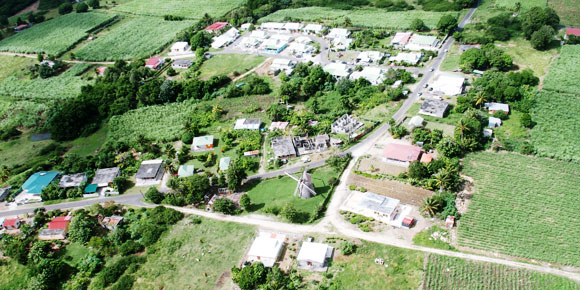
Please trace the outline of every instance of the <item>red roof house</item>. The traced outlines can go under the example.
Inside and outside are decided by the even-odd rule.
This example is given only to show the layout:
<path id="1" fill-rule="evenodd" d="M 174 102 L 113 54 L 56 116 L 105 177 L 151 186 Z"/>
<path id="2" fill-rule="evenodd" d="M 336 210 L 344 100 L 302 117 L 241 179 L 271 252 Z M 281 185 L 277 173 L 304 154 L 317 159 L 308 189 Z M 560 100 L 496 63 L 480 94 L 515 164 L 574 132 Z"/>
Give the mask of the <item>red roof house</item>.
<path id="1" fill-rule="evenodd" d="M 219 32 L 223 29 L 228 25 L 228 22 L 216 22 L 206 27 L 205 30 L 206 31 L 210 33 L 214 33 Z"/>
<path id="2" fill-rule="evenodd" d="M 163 65 L 164 61 L 164 59 L 160 57 L 152 57 L 147 60 L 145 65 L 146 67 L 151 69 L 154 70 L 158 69 L 159 67 Z"/>
<path id="3" fill-rule="evenodd" d="M 62 216 L 60 217 L 56 217 L 49 223 L 47 228 L 40 231 L 39 236 L 39 240 L 61 240 L 65 239 L 68 231 L 68 226 L 72 218 L 71 216 Z"/>
<path id="4" fill-rule="evenodd" d="M 21 31 L 30 27 L 29 24 L 22 24 L 17 26 L 13 29 L 17 32 Z"/>
<path id="5" fill-rule="evenodd" d="M 573 35 L 579 37 L 580 37 L 580 28 L 567 28 L 566 31 L 566 35 Z"/>
<path id="6" fill-rule="evenodd" d="M 6 219 L 3 224 L 2 226 L 7 230 L 18 229 L 20 225 L 20 221 L 18 218 L 14 218 L 12 219 Z"/>
<path id="7" fill-rule="evenodd" d="M 389 143 L 386 147 L 382 154 L 384 159 L 394 161 L 407 163 L 407 164 L 414 161 L 419 160 L 421 153 L 421 148 L 416 146 L 406 145 L 403 144 Z"/>
<path id="8" fill-rule="evenodd" d="M 70 216 L 62 216 L 60 217 L 55 217 L 48 225 L 48 229 L 67 229 L 68 225 L 69 224 L 72 217 Z"/>

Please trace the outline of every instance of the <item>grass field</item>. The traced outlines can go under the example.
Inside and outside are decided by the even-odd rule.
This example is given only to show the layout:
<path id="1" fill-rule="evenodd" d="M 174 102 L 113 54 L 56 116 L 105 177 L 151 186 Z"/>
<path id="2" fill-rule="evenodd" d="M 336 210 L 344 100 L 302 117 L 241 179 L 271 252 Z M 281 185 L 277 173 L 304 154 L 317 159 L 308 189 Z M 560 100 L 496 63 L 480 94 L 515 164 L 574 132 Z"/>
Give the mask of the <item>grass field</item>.
<path id="1" fill-rule="evenodd" d="M 201 224 L 193 224 L 188 222 L 189 218 L 185 218 L 184 220 L 173 226 L 169 233 L 162 238 L 152 253 L 147 252 L 147 260 L 134 275 L 138 277 L 133 289 L 215 289 L 222 273 L 228 273 L 232 266 L 237 266 L 254 236 L 255 228 L 251 226 L 216 221 L 209 219 L 203 219 Z M 229 276 L 222 280 L 227 283 L 231 283 Z"/>
<path id="2" fill-rule="evenodd" d="M 543 89 L 564 93 L 570 93 L 580 95 L 580 87 L 577 80 L 580 78 L 580 45 L 566 45 L 562 47 L 560 54 L 553 63 L 549 69 L 549 72 L 544 81 Z"/>
<path id="3" fill-rule="evenodd" d="M 528 68 L 533 70 L 536 76 L 540 77 L 546 74 L 547 72 L 553 57 L 557 54 L 557 49 L 553 48 L 545 51 L 540 51 L 532 48 L 530 42 L 520 37 L 504 42 L 500 42 L 496 45 L 500 47 L 509 55 L 513 57 L 514 62 L 520 69 L 524 69 Z"/>
<path id="4" fill-rule="evenodd" d="M 87 36 L 90 31 L 112 20 L 117 15 L 106 13 L 89 12 L 80 14 L 72 13 L 61 16 L 49 21 L 44 22 L 18 33 L 11 37 L 0 41 L 0 51 L 18 52 L 27 53 L 43 53 L 51 55 L 59 55 L 68 50 L 81 40 Z"/>
<path id="5" fill-rule="evenodd" d="M 30 128 L 40 126 L 45 119 L 46 113 L 49 109 L 49 105 L 30 101 L 6 101 L 0 100 L 0 129 L 12 127 Z"/>
<path id="6" fill-rule="evenodd" d="M 109 60 L 127 60 L 148 57 L 159 51 L 174 38 L 176 34 L 193 24 L 191 21 L 166 21 L 157 18 L 143 17 L 137 17 L 118 26 L 92 41 L 87 43 L 75 52 L 76 58 L 84 60 L 98 61 Z"/>
<path id="7" fill-rule="evenodd" d="M 519 1 L 520 2 L 521 6 L 520 11 L 524 12 L 528 10 L 533 7 L 539 6 L 540 7 L 546 7 L 547 5 L 547 0 L 526 0 L 524 1 Z M 495 0 L 495 3 L 498 8 L 502 8 L 513 9 L 515 8 L 515 3 L 518 2 L 518 1 L 510 0 Z"/>
<path id="8" fill-rule="evenodd" d="M 181 16 L 190 19 L 201 19 L 205 13 L 206 13 L 213 17 L 220 17 L 238 6 L 242 2 L 230 0 L 174 0 L 170 1 L 162 0 L 135 0 L 115 7 L 113 10 L 128 13 L 140 15 L 157 16 L 172 15 Z"/>
<path id="9" fill-rule="evenodd" d="M 68 150 L 67 154 L 75 154 L 81 156 L 85 156 L 93 154 L 98 149 L 102 146 L 106 139 L 108 131 L 108 126 L 104 125 L 96 132 L 89 136 L 85 137 L 80 137 L 70 142 L 68 145 L 72 147 Z"/>
<path id="10" fill-rule="evenodd" d="M 579 289 L 580 285 L 572 280 L 553 275 L 546 274 L 522 269 L 509 267 L 504 265 L 471 261 L 452 257 L 440 256 L 431 254 L 427 258 L 423 289 L 428 290 L 442 290 L 446 289 L 463 290 L 479 289 L 494 290 L 526 289 L 543 290 L 550 290 L 554 289 L 565 290 Z"/>
<path id="11" fill-rule="evenodd" d="M 431 12 L 415 10 L 396 12 L 389 12 L 384 9 L 370 8 L 347 10 L 343 10 L 324 7 L 304 7 L 302 8 L 288 9 L 280 10 L 265 17 L 260 19 L 259 22 L 275 21 L 279 22 L 290 16 L 293 20 L 308 21 L 321 21 L 340 20 L 345 17 L 349 18 L 354 26 L 381 28 L 404 29 L 408 29 L 413 19 L 417 18 L 422 19 L 429 28 L 434 28 L 442 15 L 450 12 Z M 460 13 L 454 12 L 449 13 L 459 15 Z"/>
<path id="12" fill-rule="evenodd" d="M 30 135 L 28 134 L 22 134 L 19 138 L 12 140 L 4 142 L 0 142 L 0 164 L 4 165 L 11 166 L 24 163 L 30 160 L 39 155 L 39 151 L 43 148 L 55 142 L 51 140 L 35 141 L 36 142 L 29 141 Z"/>
<path id="13" fill-rule="evenodd" d="M 266 57 L 254 55 L 234 54 L 217 54 L 203 63 L 200 69 L 200 79 L 208 79 L 212 76 L 217 75 L 224 74 L 232 76 L 233 72 L 235 71 L 241 74 L 255 67 L 264 61 Z"/>
<path id="14" fill-rule="evenodd" d="M 456 42 L 455 44 L 451 46 L 445 58 L 441 64 L 440 69 L 444 71 L 452 71 L 458 68 L 459 68 L 460 57 L 459 50 L 459 46 Z"/>
<path id="15" fill-rule="evenodd" d="M 37 63 L 37 59 L 29 58 L 12 56 L 4 55 L 0 55 L 0 82 L 10 76 L 24 74 L 26 67 Z"/>
<path id="16" fill-rule="evenodd" d="M 90 69 L 91 65 L 87 64 L 76 64 L 60 75 L 44 79 L 41 78 L 29 79 L 25 77 L 9 76 L 0 82 L 0 95 L 29 99 L 60 99 L 76 97 L 80 93 L 81 87 L 90 83 L 90 81 L 82 79 L 79 75 Z"/>
<path id="17" fill-rule="evenodd" d="M 576 213 L 580 203 L 580 197 L 577 193 L 580 183 L 580 164 L 525 156 L 509 153 L 503 154 L 483 152 L 469 155 L 464 159 L 464 174 L 474 178 L 475 191 L 467 212 L 462 217 L 458 231 L 458 241 L 460 246 L 526 258 L 580 267 L 580 250 L 573 241 L 580 241 L 580 232 L 569 226 L 580 222 L 580 218 Z"/>
<path id="18" fill-rule="evenodd" d="M 580 26 L 580 2 L 576 0 L 547 0 L 548 6 L 554 9 L 560 17 L 561 21 L 561 24 L 570 26 L 574 26 L 576 27 Z"/>
<path id="19" fill-rule="evenodd" d="M 418 289 L 423 275 L 423 253 L 364 241 L 357 249 L 356 253 L 349 256 L 337 256 L 334 260 L 328 272 L 334 274 L 333 282 L 341 287 L 336 289 Z M 374 258 L 382 258 L 388 267 L 374 263 Z"/>
<path id="20" fill-rule="evenodd" d="M 10 261 L 10 262 L 3 260 L 0 266 L 0 289 L 26 289 L 29 281 L 28 276 L 29 271 L 27 267 L 22 265 L 15 261 Z"/>
<path id="21" fill-rule="evenodd" d="M 317 193 L 315 197 L 308 199 L 302 199 L 293 195 L 296 187 L 296 181 L 286 176 L 264 180 L 256 184 L 250 184 L 245 189 L 250 197 L 253 205 L 252 211 L 262 212 L 266 208 L 272 206 L 277 206 L 282 207 L 287 203 L 293 203 L 296 209 L 312 214 L 320 203 L 321 204 L 330 192 L 331 187 L 328 184 L 328 179 L 332 177 L 338 178 L 337 174 L 334 170 L 327 166 L 316 169 L 311 172 L 312 181 Z"/>
<path id="22" fill-rule="evenodd" d="M 545 92 L 539 92 L 536 96 L 536 103 L 532 112 L 532 120 L 537 123 L 530 132 L 532 142 L 538 154 L 543 156 L 565 160 L 573 160 L 580 163 L 580 121 L 580 117 L 577 112 L 580 112 L 580 98 L 576 96 Z"/>

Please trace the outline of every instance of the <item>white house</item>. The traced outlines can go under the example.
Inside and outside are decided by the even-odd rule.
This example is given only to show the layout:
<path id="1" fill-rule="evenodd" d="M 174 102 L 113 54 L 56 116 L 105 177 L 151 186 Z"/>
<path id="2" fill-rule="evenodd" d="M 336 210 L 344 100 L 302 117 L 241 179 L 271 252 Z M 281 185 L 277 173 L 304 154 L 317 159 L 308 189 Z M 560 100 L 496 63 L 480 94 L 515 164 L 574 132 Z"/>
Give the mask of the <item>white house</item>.
<path id="1" fill-rule="evenodd" d="M 341 79 L 346 78 L 350 75 L 350 69 L 346 64 L 340 63 L 330 63 L 323 67 L 324 71 L 332 75 L 337 79 Z"/>
<path id="2" fill-rule="evenodd" d="M 170 51 L 170 55 L 182 54 L 186 53 L 191 52 L 190 47 L 190 45 L 186 42 L 176 42 L 171 46 Z"/>
<path id="3" fill-rule="evenodd" d="M 261 123 L 261 119 L 237 119 L 234 126 L 234 130 L 240 130 L 244 129 L 251 130 L 259 130 L 260 128 Z"/>
<path id="4" fill-rule="evenodd" d="M 231 28 L 231 29 L 219 36 L 216 37 L 215 36 L 211 45 L 214 49 L 220 48 L 224 46 L 226 46 L 234 42 L 239 36 L 239 31 L 235 28 Z"/>
<path id="5" fill-rule="evenodd" d="M 317 24 L 307 24 L 303 29 L 304 32 L 309 33 L 318 34 L 322 32 L 324 28 L 323 25 Z"/>
<path id="6" fill-rule="evenodd" d="M 308 45 L 301 43 L 293 42 L 288 46 L 286 50 L 293 54 L 297 55 L 310 54 L 314 53 L 315 49 L 313 46 Z"/>
<path id="7" fill-rule="evenodd" d="M 327 268 L 327 261 L 332 258 L 334 248 L 329 246 L 326 244 L 310 242 L 303 242 L 302 246 L 299 253 L 297 257 L 298 266 L 303 269 L 312 270 L 325 271 Z"/>
<path id="8" fill-rule="evenodd" d="M 384 57 L 384 53 L 377 51 L 363 51 L 356 57 L 356 61 L 363 64 L 377 63 L 381 61 Z"/>
<path id="9" fill-rule="evenodd" d="M 441 92 L 449 96 L 455 96 L 463 93 L 464 84 L 465 78 L 460 75 L 454 74 L 446 73 L 438 76 L 435 80 L 431 86 L 433 88 L 433 92 Z"/>
<path id="10" fill-rule="evenodd" d="M 245 23 L 241 25 L 240 28 L 242 31 L 246 31 L 250 29 L 248 28 L 250 28 L 252 24 L 250 23 Z"/>
<path id="11" fill-rule="evenodd" d="M 413 34 L 406 45 L 405 44 L 405 49 L 418 51 L 423 49 L 426 50 L 437 50 L 437 46 L 439 41 L 436 36 L 430 36 L 415 34 Z"/>
<path id="12" fill-rule="evenodd" d="M 342 37 L 338 38 L 334 38 L 332 41 L 332 46 L 335 51 L 344 51 L 348 49 L 352 43 L 353 41 L 353 39 Z"/>
<path id="13" fill-rule="evenodd" d="M 349 78 L 352 80 L 357 80 L 355 79 L 363 78 L 367 80 L 373 85 L 377 85 L 383 82 L 385 79 L 384 71 L 380 68 L 376 67 L 364 67 L 362 71 L 356 71 L 351 74 Z"/>
<path id="14" fill-rule="evenodd" d="M 275 30 L 279 31 L 284 29 L 284 23 L 274 22 L 266 22 L 261 24 L 260 28 L 264 30 Z"/>
<path id="15" fill-rule="evenodd" d="M 390 62 L 399 63 L 403 63 L 403 62 L 414 65 L 418 64 L 418 63 L 421 59 L 423 55 L 421 52 L 411 52 L 409 53 L 405 52 L 401 52 L 394 56 L 391 56 L 389 59 Z"/>
<path id="16" fill-rule="evenodd" d="M 257 39 L 262 41 L 270 37 L 267 31 L 259 30 L 255 30 L 251 32 L 250 37 L 253 38 Z"/>
<path id="17" fill-rule="evenodd" d="M 502 111 L 506 114 L 510 113 L 509 112 L 509 105 L 507 104 L 501 103 L 497 103 L 491 102 L 493 103 L 484 103 L 484 108 L 489 111 L 488 112 L 492 114 L 496 112 L 497 111 Z"/>
<path id="18" fill-rule="evenodd" d="M 498 127 L 502 125 L 502 120 L 498 118 L 493 117 L 489 117 L 488 120 L 488 127 L 490 128 L 494 128 Z"/>
<path id="19" fill-rule="evenodd" d="M 189 59 L 178 59 L 173 62 L 172 63 L 171 65 L 173 69 L 186 69 L 190 67 L 193 63 L 193 60 Z"/>
<path id="20" fill-rule="evenodd" d="M 347 29 L 343 28 L 332 28 L 326 36 L 326 38 L 332 39 L 339 38 L 347 38 L 350 36 L 350 32 Z"/>
<path id="21" fill-rule="evenodd" d="M 265 267 L 272 267 L 277 261 L 280 258 L 286 237 L 285 235 L 265 233 L 266 232 L 260 232 L 260 235 L 255 239 L 250 248 L 247 255 L 247 262 L 262 262 Z"/>
<path id="22" fill-rule="evenodd" d="M 295 39 L 295 40 L 297 43 L 304 44 L 308 44 L 312 43 L 312 39 L 308 38 L 310 37 L 304 36 L 300 36 Z"/>
<path id="23" fill-rule="evenodd" d="M 391 45 L 398 48 L 404 47 L 408 42 L 412 34 L 411 32 L 397 32 L 391 41 L 390 44 Z"/>
<path id="24" fill-rule="evenodd" d="M 371 217 L 384 223 L 393 225 L 393 221 L 400 219 L 402 211 L 399 200 L 380 195 L 370 192 L 366 192 L 352 191 L 350 195 L 341 207 L 341 210 L 350 211 L 367 217 Z"/>
<path id="25" fill-rule="evenodd" d="M 304 25 L 300 23 L 294 22 L 289 22 L 284 24 L 284 30 L 288 31 L 293 33 L 298 32 L 302 29 Z"/>
<path id="26" fill-rule="evenodd" d="M 270 66 L 270 70 L 273 71 L 282 71 L 286 73 L 286 75 L 290 75 L 296 65 L 294 61 L 287 59 L 280 58 L 275 58 Z"/>

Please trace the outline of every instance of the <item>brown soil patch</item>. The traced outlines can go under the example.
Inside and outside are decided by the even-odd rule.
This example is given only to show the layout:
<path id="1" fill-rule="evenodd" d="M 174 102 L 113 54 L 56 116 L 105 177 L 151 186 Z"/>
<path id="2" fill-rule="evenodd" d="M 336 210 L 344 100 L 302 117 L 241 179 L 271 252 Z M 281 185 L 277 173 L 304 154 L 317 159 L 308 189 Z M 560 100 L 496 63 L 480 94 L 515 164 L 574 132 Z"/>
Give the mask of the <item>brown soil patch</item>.
<path id="1" fill-rule="evenodd" d="M 379 173 L 384 174 L 393 175 L 395 176 L 403 172 L 407 171 L 406 167 L 388 163 L 381 160 L 375 157 L 371 157 L 369 158 L 365 158 L 361 160 L 357 169 L 357 170 L 368 173 L 375 174 Z"/>
<path id="2" fill-rule="evenodd" d="M 354 174 L 350 174 L 348 181 L 348 185 L 355 185 L 359 187 L 364 187 L 367 191 L 393 198 L 399 199 L 402 203 L 417 206 L 421 206 L 423 199 L 433 194 L 433 192 L 431 191 L 416 187 L 398 181 L 388 180 L 374 179 Z"/>
<path id="3" fill-rule="evenodd" d="M 221 274 L 216 284 L 216 287 L 214 288 L 219 288 L 223 287 L 226 281 L 230 279 L 231 274 L 229 270 Z"/>

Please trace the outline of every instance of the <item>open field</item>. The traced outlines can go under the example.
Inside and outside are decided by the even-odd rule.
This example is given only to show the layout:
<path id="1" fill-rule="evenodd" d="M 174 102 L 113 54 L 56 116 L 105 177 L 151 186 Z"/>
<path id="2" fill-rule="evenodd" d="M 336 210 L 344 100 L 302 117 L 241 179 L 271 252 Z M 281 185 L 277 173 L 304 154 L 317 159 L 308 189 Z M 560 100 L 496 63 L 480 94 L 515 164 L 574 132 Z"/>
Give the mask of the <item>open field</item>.
<path id="1" fill-rule="evenodd" d="M 103 144 L 105 142 L 108 131 L 108 127 L 104 124 L 99 130 L 92 134 L 86 137 L 80 137 L 72 141 L 68 145 L 72 147 L 67 151 L 67 154 L 75 154 L 81 156 L 85 156 L 90 155 L 96 152 Z"/>
<path id="2" fill-rule="evenodd" d="M 337 255 L 328 271 L 328 272 L 334 274 L 333 282 L 341 287 L 336 289 L 418 289 L 423 273 L 423 253 L 369 242 L 364 241 L 357 249 L 355 253 L 349 256 Z M 374 258 L 380 258 L 384 259 L 384 265 L 379 265 L 374 263 Z"/>
<path id="3" fill-rule="evenodd" d="M 401 182 L 392 180 L 375 179 L 355 174 L 351 174 L 347 182 L 348 185 L 354 185 L 365 188 L 367 191 L 393 198 L 399 199 L 401 203 L 418 206 L 422 204 L 423 199 L 433 194 L 433 192 Z"/>
<path id="4" fill-rule="evenodd" d="M 15 261 L 2 260 L 2 263 L 0 267 L 0 289 L 26 289 L 29 281 L 28 274 L 29 271 L 27 267 L 22 265 Z"/>
<path id="5" fill-rule="evenodd" d="M 138 17 L 124 23 L 116 27 L 110 31 L 81 47 L 74 53 L 78 59 L 95 61 L 112 60 L 127 60 L 148 57 L 159 51 L 173 39 L 177 33 L 192 25 L 193 21 L 166 21 L 156 18 Z"/>
<path id="6" fill-rule="evenodd" d="M 536 103 L 532 111 L 532 120 L 537 123 L 531 131 L 531 139 L 538 155 L 565 160 L 572 160 L 580 162 L 580 125 L 580 118 L 578 114 L 580 111 L 580 98 L 576 96 L 545 92 L 537 92 L 536 99 Z"/>
<path id="7" fill-rule="evenodd" d="M 213 17 L 220 17 L 238 6 L 242 2 L 231 0 L 174 0 L 170 1 L 162 0 L 135 0 L 115 7 L 113 10 L 128 13 L 140 15 L 155 16 L 173 15 L 180 16 L 190 19 L 201 19 L 205 13 L 206 13 Z"/>
<path id="8" fill-rule="evenodd" d="M 561 24 L 571 26 L 576 26 L 576 27 L 580 26 L 580 3 L 576 0 L 547 0 L 549 7 L 554 9 L 560 17 L 561 21 Z"/>
<path id="9" fill-rule="evenodd" d="M 427 258 L 424 281 L 424 290 L 452 289 L 459 290 L 477 289 L 496 290 L 523 289 L 546 290 L 557 289 L 561 290 L 572 289 L 579 289 L 580 285 L 572 280 L 553 275 L 546 274 L 517 268 L 512 268 L 504 265 L 471 261 L 452 257 L 440 256 L 431 254 Z"/>
<path id="10" fill-rule="evenodd" d="M 335 20 L 339 21 L 345 17 L 349 18 L 354 26 L 379 28 L 408 29 L 413 19 L 417 18 L 422 19 L 429 28 L 434 28 L 442 15 L 447 14 L 453 14 L 458 15 L 461 13 L 455 12 L 432 12 L 415 10 L 407 11 L 388 12 L 386 9 L 370 8 L 347 10 L 343 10 L 324 7 L 302 7 L 304 8 L 286 9 L 280 10 L 260 19 L 259 22 L 278 21 L 285 21 L 285 18 L 289 17 L 295 20 L 315 22 L 322 21 Z"/>
<path id="11" fill-rule="evenodd" d="M 580 164 L 572 162 L 565 162 L 549 159 L 529 157 L 511 153 L 496 153 L 482 152 L 468 155 L 464 160 L 464 174 L 474 179 L 475 191 L 467 211 L 461 219 L 458 230 L 458 241 L 460 246 L 526 258 L 573 266 L 580 266 L 580 250 L 573 241 L 580 241 L 580 232 L 569 225 L 580 223 L 580 219 L 576 213 L 580 203 L 580 197 L 577 193 L 580 183 Z"/>
<path id="12" fill-rule="evenodd" d="M 60 99 L 76 97 L 81 92 L 81 87 L 91 82 L 81 78 L 80 75 L 88 70 L 92 66 L 88 64 L 75 64 L 60 75 L 44 79 L 40 78 L 30 79 L 22 77 L 9 76 L 0 82 L 0 95 L 29 99 Z"/>
<path id="13" fill-rule="evenodd" d="M 27 53 L 43 53 L 51 55 L 59 55 L 70 49 L 78 42 L 87 36 L 89 32 L 114 19 L 117 15 L 106 13 L 89 12 L 80 14 L 72 13 L 32 26 L 33 27 L 20 32 L 9 38 L 0 41 L 0 51 L 18 52 Z"/>
<path id="14" fill-rule="evenodd" d="M 555 60 L 549 69 L 549 72 L 545 79 L 543 89 L 564 93 L 571 93 L 580 95 L 580 87 L 578 84 L 578 80 L 580 77 L 580 45 L 564 45 L 562 48 L 559 56 Z"/>
<path id="15" fill-rule="evenodd" d="M 545 51 L 540 51 L 532 48 L 530 42 L 521 37 L 517 37 L 505 42 L 500 42 L 496 45 L 504 50 L 508 55 L 512 56 L 514 62 L 519 68 L 521 70 L 528 68 L 534 70 L 534 75 L 539 77 L 543 76 L 548 72 L 548 68 L 553 58 L 557 53 L 557 49 L 553 48 Z"/>
<path id="16" fill-rule="evenodd" d="M 45 147 L 55 142 L 51 140 L 35 141 L 34 142 L 29 140 L 31 134 L 22 134 L 19 138 L 11 140 L 4 142 L 0 142 L 0 164 L 4 165 L 11 166 L 22 164 L 33 159 L 33 158 L 38 156 L 40 151 Z"/>
<path id="17" fill-rule="evenodd" d="M 528 10 L 533 7 L 539 6 L 540 7 L 546 7 L 547 5 L 547 0 L 527 0 L 523 1 L 520 1 L 521 6 L 520 11 L 524 12 Z M 519 1 L 507 0 L 495 0 L 495 5 L 499 8 L 515 9 L 515 3 Z"/>
<path id="18" fill-rule="evenodd" d="M 27 66 L 34 65 L 38 61 L 31 58 L 12 56 L 4 55 L 0 55 L 0 82 L 10 76 L 17 74 L 21 74 L 25 72 Z"/>
<path id="19" fill-rule="evenodd" d="M 287 176 L 264 180 L 256 184 L 249 184 L 244 190 L 248 192 L 253 205 L 252 210 L 254 211 L 263 212 L 264 209 L 270 206 L 277 206 L 282 207 L 287 203 L 293 203 L 296 209 L 302 211 L 312 214 L 320 203 L 321 204 L 330 192 L 331 186 L 327 184 L 330 177 L 338 177 L 336 172 L 328 166 L 312 170 L 311 175 L 313 184 L 317 193 L 315 197 L 308 199 L 303 199 L 293 195 L 297 184 L 296 181 Z"/>
<path id="20" fill-rule="evenodd" d="M 264 61 L 266 57 L 254 55 L 236 54 L 218 54 L 211 57 L 211 58 L 204 62 L 200 69 L 200 79 L 208 79 L 212 76 L 216 75 L 225 74 L 233 77 L 233 72 L 237 72 L 241 74 L 257 66 Z"/>
<path id="21" fill-rule="evenodd" d="M 46 113 L 49 108 L 47 104 L 24 100 L 22 101 L 6 101 L 0 100 L 0 130 L 4 128 L 12 127 L 29 128 L 36 127 L 42 124 L 46 116 Z"/>
<path id="22" fill-rule="evenodd" d="M 449 49 L 448 53 L 447 53 L 445 58 L 441 64 L 440 69 L 440 70 L 445 71 L 452 71 L 458 68 L 459 68 L 460 57 L 459 50 L 459 44 L 455 43 L 449 48 Z"/>
<path id="23" fill-rule="evenodd" d="M 232 283 L 228 275 L 223 279 L 219 279 L 222 274 L 228 274 L 231 267 L 238 265 L 254 236 L 255 228 L 251 226 L 217 221 L 203 218 L 201 224 L 193 224 L 188 217 L 174 226 L 158 243 L 152 251 L 147 253 L 147 262 L 143 264 L 135 274 L 137 278 L 134 289 L 215 289 L 218 282 Z"/>

